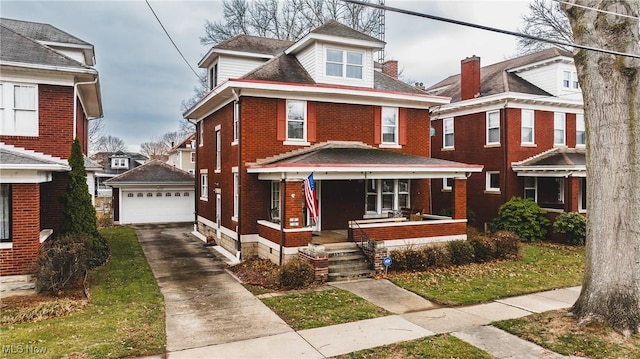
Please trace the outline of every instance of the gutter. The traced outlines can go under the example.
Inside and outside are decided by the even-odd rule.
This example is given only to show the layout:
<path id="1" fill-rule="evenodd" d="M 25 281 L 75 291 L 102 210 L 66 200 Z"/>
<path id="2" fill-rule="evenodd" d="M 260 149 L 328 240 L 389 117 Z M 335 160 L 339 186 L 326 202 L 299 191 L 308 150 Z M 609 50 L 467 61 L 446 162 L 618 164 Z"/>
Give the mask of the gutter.
<path id="1" fill-rule="evenodd" d="M 80 99 L 81 104 L 82 102 L 78 95 L 78 86 L 83 85 L 95 85 L 98 81 L 98 77 L 96 76 L 93 81 L 83 82 L 78 82 L 74 83 L 74 87 L 73 122 L 73 132 L 74 140 L 77 136 L 77 108 L 76 99 Z M 97 117 L 91 118 L 87 117 L 87 120 L 97 119 L 102 117 Z M 88 148 L 84 149 L 88 154 Z M 83 108 L 84 110 L 84 103 Z"/>

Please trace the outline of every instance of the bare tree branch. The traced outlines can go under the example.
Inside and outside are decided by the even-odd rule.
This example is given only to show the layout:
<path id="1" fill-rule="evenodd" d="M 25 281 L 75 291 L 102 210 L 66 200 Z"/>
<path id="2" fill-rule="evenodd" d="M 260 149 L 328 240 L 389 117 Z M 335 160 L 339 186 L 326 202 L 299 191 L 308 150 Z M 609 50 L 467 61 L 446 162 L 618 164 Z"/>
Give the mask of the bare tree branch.
<path id="1" fill-rule="evenodd" d="M 95 152 L 98 144 L 99 139 L 104 136 L 105 130 L 105 125 L 102 118 L 96 119 L 89 121 L 88 140 L 89 153 Z"/>
<path id="2" fill-rule="evenodd" d="M 525 34 L 542 38 L 566 42 L 573 43 L 573 34 L 568 20 L 566 16 L 561 10 L 558 4 L 550 0 L 533 0 L 529 5 L 529 14 L 523 17 L 524 27 L 519 31 Z M 525 54 L 541 50 L 550 46 L 548 43 L 538 41 L 526 38 L 518 38 L 518 53 Z M 571 50 L 570 48 L 562 47 L 566 50 Z"/>
<path id="3" fill-rule="evenodd" d="M 110 152 L 110 153 L 114 152 L 123 151 L 123 152 L 127 150 L 127 148 L 123 140 L 117 137 L 112 136 L 108 134 L 107 136 L 103 136 L 98 139 L 96 147 L 96 152 Z"/>

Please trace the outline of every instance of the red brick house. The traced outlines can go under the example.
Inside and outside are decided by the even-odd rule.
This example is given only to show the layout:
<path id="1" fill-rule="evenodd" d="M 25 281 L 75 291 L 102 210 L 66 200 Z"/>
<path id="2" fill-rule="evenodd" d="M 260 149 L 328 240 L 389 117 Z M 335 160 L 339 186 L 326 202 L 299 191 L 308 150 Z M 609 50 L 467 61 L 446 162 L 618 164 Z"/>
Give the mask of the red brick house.
<path id="1" fill-rule="evenodd" d="M 40 244 L 56 231 L 60 223 L 67 182 L 68 160 L 73 139 L 78 138 L 86 154 L 88 135 L 88 121 L 103 116 L 98 72 L 94 68 L 94 49 L 92 45 L 48 24 L 6 19 L 0 19 L 0 145 L 0 184 L 1 188 L 0 207 L 0 275 L 5 283 L 14 280 L 23 280 L 33 271 Z"/>
<path id="2" fill-rule="evenodd" d="M 332 21 L 321 26 L 295 42 L 240 35 L 212 47 L 198 65 L 209 73 L 210 92 L 185 113 L 185 118 L 197 123 L 196 140 L 196 162 L 197 230 L 204 236 L 210 236 L 233 254 L 245 258 L 257 255 L 277 262 L 281 253 L 287 259 L 325 233 L 345 233 L 352 229 L 365 232 L 368 238 L 381 240 L 389 248 L 417 244 L 466 238 L 466 179 L 471 173 L 480 171 L 482 167 L 432 158 L 429 141 L 429 108 L 449 102 L 449 98 L 429 95 L 419 89 L 397 80 L 397 62 L 374 63 L 374 52 L 383 48 L 384 42 Z M 453 218 L 431 216 L 430 178 L 454 177 Z M 319 212 L 318 222 L 311 221 L 304 200 L 303 180 L 314 173 Z M 407 208 L 405 218 L 391 218 L 402 208 Z"/>
<path id="3" fill-rule="evenodd" d="M 563 211 L 586 212 L 586 180 L 585 153 L 586 135 L 581 92 L 571 54 L 556 48 L 548 49 L 487 66 L 481 67 L 479 58 L 474 56 L 461 61 L 461 73 L 447 78 L 426 89 L 429 93 L 453 98 L 451 103 L 431 109 L 431 121 L 436 133 L 431 142 L 432 155 L 439 158 L 481 164 L 485 167 L 481 176 L 473 176 L 468 180 L 467 197 L 469 207 L 477 216 L 476 226 L 480 228 L 496 217 L 499 206 L 515 196 L 532 198 L 553 217 Z M 451 198 L 450 179 L 433 181 L 433 204 L 435 212 L 448 208 Z"/>

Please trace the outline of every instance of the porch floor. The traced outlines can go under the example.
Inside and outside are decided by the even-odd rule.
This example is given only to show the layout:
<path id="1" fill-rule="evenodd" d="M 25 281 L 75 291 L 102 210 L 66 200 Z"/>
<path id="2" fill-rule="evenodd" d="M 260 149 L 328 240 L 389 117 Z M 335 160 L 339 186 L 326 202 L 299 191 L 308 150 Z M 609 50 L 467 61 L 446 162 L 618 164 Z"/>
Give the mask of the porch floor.
<path id="1" fill-rule="evenodd" d="M 324 230 L 326 231 L 313 232 L 312 239 L 311 243 L 316 244 L 326 244 L 333 243 L 348 242 L 348 237 L 347 230 Z"/>

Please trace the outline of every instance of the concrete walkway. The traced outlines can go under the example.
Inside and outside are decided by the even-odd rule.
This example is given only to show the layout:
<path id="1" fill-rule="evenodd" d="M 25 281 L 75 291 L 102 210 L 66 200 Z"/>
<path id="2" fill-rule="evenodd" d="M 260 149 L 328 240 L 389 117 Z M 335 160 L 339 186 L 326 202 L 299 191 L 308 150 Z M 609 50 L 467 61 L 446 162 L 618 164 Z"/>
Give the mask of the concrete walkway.
<path id="1" fill-rule="evenodd" d="M 347 290 L 394 314 L 384 317 L 306 330 L 294 331 L 231 276 L 222 270 L 223 256 L 188 232 L 190 228 L 149 226 L 137 228 L 137 232 L 151 266 L 165 297 L 167 322 L 167 358 L 325 358 L 374 347 L 446 333 L 450 333 L 498 358 L 565 358 L 557 354 L 488 325 L 494 321 L 521 317 L 540 312 L 570 307 L 579 296 L 580 287 L 568 288 L 509 298 L 467 307 L 439 308 L 428 301 L 385 280 L 371 279 L 330 284 L 336 287 Z"/>

